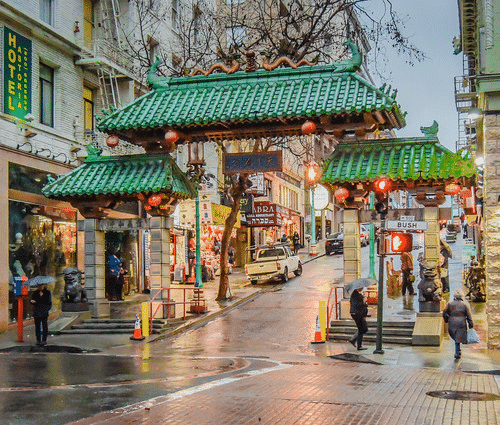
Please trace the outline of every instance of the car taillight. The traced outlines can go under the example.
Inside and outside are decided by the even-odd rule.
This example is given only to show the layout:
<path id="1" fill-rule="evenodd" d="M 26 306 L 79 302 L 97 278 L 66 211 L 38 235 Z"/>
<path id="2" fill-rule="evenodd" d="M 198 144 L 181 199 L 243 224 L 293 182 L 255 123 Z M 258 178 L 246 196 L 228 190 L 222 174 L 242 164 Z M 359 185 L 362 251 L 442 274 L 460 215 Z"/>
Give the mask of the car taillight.
<path id="1" fill-rule="evenodd" d="M 277 270 L 280 270 L 281 268 L 280 263 L 277 263 Z"/>
<path id="2" fill-rule="evenodd" d="M 245 274 L 248 274 L 247 267 L 246 265 L 245 268 Z"/>

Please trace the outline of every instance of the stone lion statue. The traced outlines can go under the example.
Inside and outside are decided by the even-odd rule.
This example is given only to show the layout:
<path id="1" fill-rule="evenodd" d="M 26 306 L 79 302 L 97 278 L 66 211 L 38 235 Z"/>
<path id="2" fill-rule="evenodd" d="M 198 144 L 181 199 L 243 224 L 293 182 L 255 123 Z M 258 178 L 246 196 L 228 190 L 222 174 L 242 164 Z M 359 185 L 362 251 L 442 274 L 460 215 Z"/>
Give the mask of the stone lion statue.
<path id="1" fill-rule="evenodd" d="M 63 274 L 65 282 L 64 291 L 64 295 L 61 296 L 61 300 L 64 302 L 74 303 L 77 302 L 86 302 L 87 298 L 84 286 L 81 282 L 82 278 L 82 271 L 81 271 L 75 267 L 68 267 L 63 270 Z"/>

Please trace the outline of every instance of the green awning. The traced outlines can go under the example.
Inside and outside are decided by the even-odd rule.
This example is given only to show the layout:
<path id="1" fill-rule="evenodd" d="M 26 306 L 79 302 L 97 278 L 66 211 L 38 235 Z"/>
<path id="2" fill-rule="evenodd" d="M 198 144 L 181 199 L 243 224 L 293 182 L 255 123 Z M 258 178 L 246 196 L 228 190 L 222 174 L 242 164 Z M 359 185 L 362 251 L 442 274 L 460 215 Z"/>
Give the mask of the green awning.
<path id="1" fill-rule="evenodd" d="M 395 100 L 396 91 L 392 92 L 390 88 L 377 88 L 354 72 L 336 72 L 334 65 L 303 66 L 296 69 L 284 68 L 267 71 L 262 69 L 252 72 L 239 71 L 232 74 L 218 73 L 206 76 L 200 75 L 190 77 L 168 78 L 157 77 L 151 91 L 128 104 L 98 119 L 97 128 L 105 133 L 116 133 L 127 139 L 131 131 L 174 127 L 189 134 L 190 129 L 206 128 L 212 125 L 219 125 L 223 128 L 232 128 L 238 125 L 264 123 L 289 123 L 293 121 L 317 118 L 318 130 L 327 122 L 319 117 L 369 113 L 377 114 L 376 120 L 387 128 L 402 128 L 405 124 L 404 116 Z M 327 124 L 336 124 L 335 118 Z"/>
<path id="2" fill-rule="evenodd" d="M 194 186 L 180 169 L 170 155 L 138 155 L 116 156 L 99 156 L 89 155 L 85 162 L 67 174 L 62 176 L 46 185 L 42 190 L 43 194 L 49 198 L 68 200 L 77 198 L 94 197 L 101 195 L 119 195 L 123 200 L 132 199 L 137 199 L 137 194 L 147 194 L 163 192 L 176 198 L 183 199 L 196 197 L 196 190 Z"/>
<path id="3" fill-rule="evenodd" d="M 440 144 L 436 136 L 388 139 L 382 139 L 352 142 L 339 144 L 332 155 L 324 161 L 321 182 L 325 184 L 336 185 L 372 182 L 383 175 L 395 182 L 406 182 L 410 180 L 450 180 L 464 178 L 471 179 L 477 174 L 473 159 L 467 156 L 463 157 L 461 152 L 455 154 Z"/>

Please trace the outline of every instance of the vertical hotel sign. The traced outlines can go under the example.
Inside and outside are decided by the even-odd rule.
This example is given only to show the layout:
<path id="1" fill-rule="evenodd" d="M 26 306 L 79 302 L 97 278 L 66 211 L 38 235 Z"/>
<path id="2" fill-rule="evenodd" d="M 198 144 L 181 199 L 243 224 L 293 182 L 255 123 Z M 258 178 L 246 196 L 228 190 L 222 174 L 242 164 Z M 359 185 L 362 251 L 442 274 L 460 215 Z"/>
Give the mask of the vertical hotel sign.
<path id="1" fill-rule="evenodd" d="M 31 113 L 32 77 L 32 41 L 5 27 L 4 28 L 3 52 L 4 78 L 4 113 L 23 120 L 27 114 Z"/>

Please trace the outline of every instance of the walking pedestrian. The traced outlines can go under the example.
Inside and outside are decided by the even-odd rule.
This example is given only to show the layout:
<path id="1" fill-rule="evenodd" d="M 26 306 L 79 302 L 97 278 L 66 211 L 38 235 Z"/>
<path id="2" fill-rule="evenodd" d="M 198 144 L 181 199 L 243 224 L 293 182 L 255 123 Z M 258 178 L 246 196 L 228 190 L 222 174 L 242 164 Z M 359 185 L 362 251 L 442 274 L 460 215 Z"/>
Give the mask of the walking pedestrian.
<path id="1" fill-rule="evenodd" d="M 33 291 L 31 302 L 33 305 L 33 315 L 35 327 L 35 333 L 37 341 L 37 345 L 42 346 L 47 345 L 48 327 L 48 320 L 49 312 L 52 306 L 51 296 L 51 292 L 46 288 L 46 284 L 39 284 L 37 290 Z"/>
<path id="2" fill-rule="evenodd" d="M 299 235 L 297 231 L 295 231 L 292 238 L 294 255 L 295 254 L 297 254 L 300 248 L 300 239 Z"/>
<path id="3" fill-rule="evenodd" d="M 402 295 L 404 296 L 408 290 L 409 295 L 416 295 L 413 288 L 413 283 L 415 279 L 413 275 L 413 257 L 411 252 L 403 252 L 401 256 L 402 283 Z"/>
<path id="4" fill-rule="evenodd" d="M 445 323 L 448 323 L 448 331 L 450 336 L 455 342 L 455 359 L 457 360 L 461 358 L 461 348 L 460 344 L 467 344 L 467 325 L 471 328 L 473 328 L 473 323 L 469 306 L 463 301 L 464 297 L 462 291 L 458 290 L 454 295 L 454 299 L 447 304 L 443 312 L 443 316 Z"/>
<path id="5" fill-rule="evenodd" d="M 118 301 L 119 296 L 118 292 L 120 272 L 121 268 L 121 260 L 114 254 L 108 255 L 107 268 L 107 272 L 109 284 L 109 296 L 111 301 Z"/>
<path id="6" fill-rule="evenodd" d="M 362 294 L 360 289 L 355 289 L 351 295 L 350 300 L 350 313 L 352 318 L 355 322 L 357 327 L 357 331 L 354 335 L 349 341 L 358 351 L 365 350 L 367 349 L 362 346 L 363 336 L 368 330 L 366 319 L 368 313 L 368 309 L 367 304 L 365 298 Z"/>

